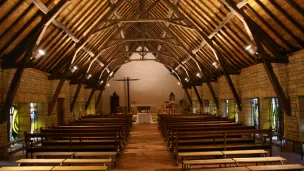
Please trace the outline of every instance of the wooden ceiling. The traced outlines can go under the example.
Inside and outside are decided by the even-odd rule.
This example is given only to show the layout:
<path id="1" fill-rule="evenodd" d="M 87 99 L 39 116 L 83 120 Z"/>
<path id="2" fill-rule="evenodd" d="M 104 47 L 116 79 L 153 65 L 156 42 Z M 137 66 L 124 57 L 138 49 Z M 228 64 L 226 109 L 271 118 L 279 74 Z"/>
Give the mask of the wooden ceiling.
<path id="1" fill-rule="evenodd" d="M 124 64 L 133 61 L 129 58 L 134 53 L 141 54 L 143 60 L 152 60 L 145 58 L 145 54 L 152 53 L 156 57 L 155 61 L 163 64 L 185 86 L 189 84 L 198 85 L 207 80 L 214 80 L 225 73 L 232 74 L 238 74 L 240 70 L 263 61 L 257 52 L 256 45 L 242 17 L 248 16 L 253 25 L 254 31 L 258 33 L 263 42 L 263 46 L 270 62 L 283 63 L 288 63 L 288 54 L 304 48 L 304 3 L 300 0 L 164 0 L 1 0 L 0 5 L 1 10 L 0 17 L 0 55 L 3 68 L 16 68 L 24 56 L 29 53 L 31 57 L 26 65 L 50 74 L 49 79 L 70 79 L 72 84 L 82 82 L 92 87 L 97 86 L 104 86 L 111 76 Z M 58 12 L 41 27 L 40 23 L 56 8 Z M 39 55 L 39 50 L 45 51 L 45 55 Z M 34 46 L 32 40 L 35 35 Z"/>

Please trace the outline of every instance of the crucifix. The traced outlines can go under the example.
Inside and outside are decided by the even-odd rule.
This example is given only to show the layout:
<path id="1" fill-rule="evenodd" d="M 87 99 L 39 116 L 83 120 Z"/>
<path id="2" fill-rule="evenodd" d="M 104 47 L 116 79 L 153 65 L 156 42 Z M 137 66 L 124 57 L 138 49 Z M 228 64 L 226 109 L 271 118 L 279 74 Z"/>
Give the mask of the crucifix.
<path id="1" fill-rule="evenodd" d="M 127 83 L 127 101 L 128 105 L 127 103 L 128 107 L 126 108 L 128 108 L 128 112 L 130 112 L 130 97 L 129 82 L 132 81 L 136 81 L 140 79 L 130 79 L 128 76 L 125 80 L 125 77 L 124 79 L 114 80 L 117 81 L 126 81 Z"/>

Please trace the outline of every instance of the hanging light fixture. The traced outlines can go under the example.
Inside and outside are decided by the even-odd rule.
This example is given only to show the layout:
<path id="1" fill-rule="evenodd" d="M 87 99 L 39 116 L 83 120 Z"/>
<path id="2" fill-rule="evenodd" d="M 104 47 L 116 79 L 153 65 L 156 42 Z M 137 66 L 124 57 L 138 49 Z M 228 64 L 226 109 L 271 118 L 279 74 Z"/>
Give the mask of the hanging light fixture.
<path id="1" fill-rule="evenodd" d="M 71 70 L 72 74 L 73 73 L 79 68 L 76 66 L 74 66 Z"/>
<path id="2" fill-rule="evenodd" d="M 87 77 L 87 79 L 90 79 L 92 76 L 90 73 Z"/>

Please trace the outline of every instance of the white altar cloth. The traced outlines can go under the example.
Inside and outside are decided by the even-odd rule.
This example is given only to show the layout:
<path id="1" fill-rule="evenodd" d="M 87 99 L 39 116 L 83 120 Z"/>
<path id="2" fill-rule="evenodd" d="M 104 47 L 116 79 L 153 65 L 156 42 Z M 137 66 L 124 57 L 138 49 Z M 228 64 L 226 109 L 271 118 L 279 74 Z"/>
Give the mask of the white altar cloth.
<path id="1" fill-rule="evenodd" d="M 136 124 L 141 123 L 153 123 L 153 122 L 152 118 L 151 113 L 138 113 L 137 115 Z"/>

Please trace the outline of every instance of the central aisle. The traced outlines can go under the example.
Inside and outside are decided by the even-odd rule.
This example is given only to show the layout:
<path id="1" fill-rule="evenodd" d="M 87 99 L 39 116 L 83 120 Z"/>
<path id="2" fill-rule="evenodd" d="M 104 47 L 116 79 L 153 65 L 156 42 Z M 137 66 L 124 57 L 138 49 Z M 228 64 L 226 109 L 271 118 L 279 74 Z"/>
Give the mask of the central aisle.
<path id="1" fill-rule="evenodd" d="M 123 171 L 173 171 L 180 170 L 182 169 L 174 166 L 173 165 L 174 162 L 168 151 L 164 141 L 157 127 L 157 124 L 134 124 L 129 137 L 125 150 L 121 156 L 117 166 L 114 170 Z"/>

